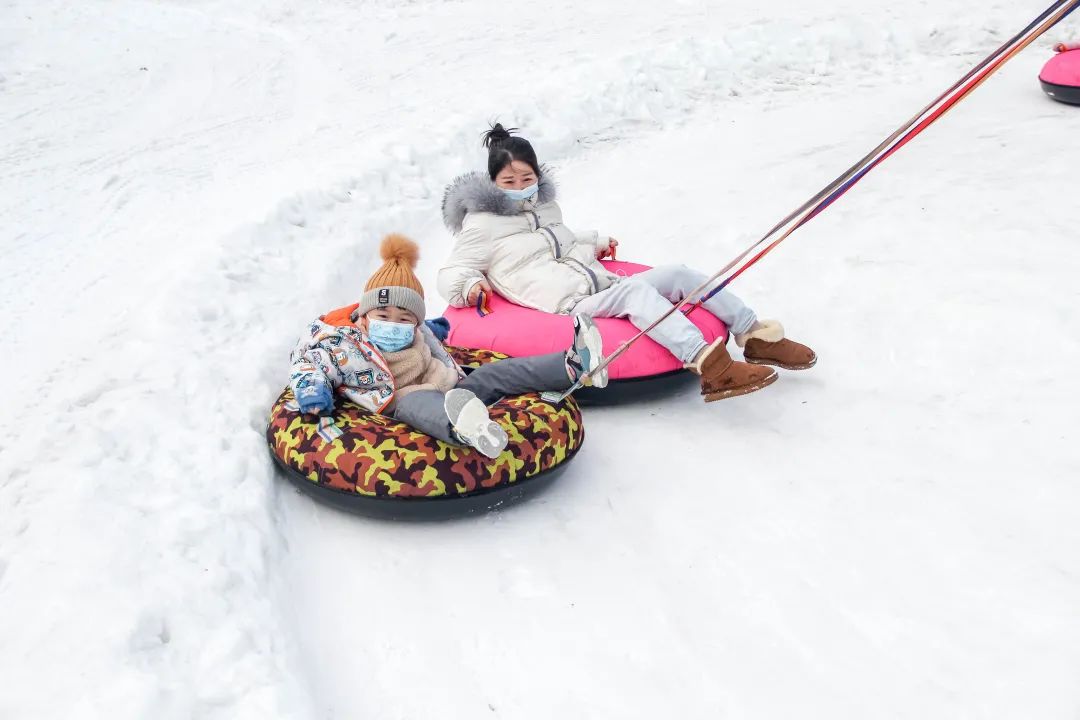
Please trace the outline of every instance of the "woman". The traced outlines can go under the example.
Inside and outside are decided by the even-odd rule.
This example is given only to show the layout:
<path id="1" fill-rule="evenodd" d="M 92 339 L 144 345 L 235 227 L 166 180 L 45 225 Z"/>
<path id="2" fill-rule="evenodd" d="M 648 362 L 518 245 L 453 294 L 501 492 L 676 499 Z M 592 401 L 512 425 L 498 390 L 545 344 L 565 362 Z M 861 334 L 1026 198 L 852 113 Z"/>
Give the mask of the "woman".
<path id="1" fill-rule="evenodd" d="M 626 279 L 609 272 L 597 260 L 610 255 L 619 242 L 596 232 L 576 233 L 564 225 L 550 173 L 540 166 L 531 144 L 497 124 L 484 135 L 484 146 L 489 150 L 487 174 L 476 172 L 461 176 L 448 187 L 443 202 L 444 221 L 457 237 L 450 259 L 437 275 L 440 294 L 454 307 L 474 304 L 480 292 L 497 292 L 514 303 L 551 313 L 628 318 L 638 329 L 645 328 L 704 282 L 707 276 L 684 266 L 661 266 Z M 734 362 L 721 339 L 709 344 L 695 325 L 680 312 L 673 313 L 648 334 L 701 377 L 701 390 L 707 402 L 749 393 L 771 384 L 778 376 L 768 364 L 799 371 L 815 365 L 817 355 L 809 348 L 784 338 L 783 328 L 776 321 L 761 321 L 738 297 L 723 291 L 704 303 L 704 307 L 724 322 L 743 349 L 745 362 Z"/>

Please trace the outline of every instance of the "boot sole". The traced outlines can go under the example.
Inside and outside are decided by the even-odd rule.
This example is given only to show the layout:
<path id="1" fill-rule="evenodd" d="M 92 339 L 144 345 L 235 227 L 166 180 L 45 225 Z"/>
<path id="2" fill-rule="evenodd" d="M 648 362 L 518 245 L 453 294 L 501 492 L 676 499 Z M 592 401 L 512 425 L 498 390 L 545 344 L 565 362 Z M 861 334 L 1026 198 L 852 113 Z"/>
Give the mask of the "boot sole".
<path id="1" fill-rule="evenodd" d="M 777 367 L 788 370 L 795 371 L 809 369 L 816 365 L 817 357 L 815 356 L 814 360 L 809 363 L 801 364 L 788 364 L 770 360 L 762 359 L 752 359 L 744 357 L 744 361 L 750 364 Z"/>
<path id="2" fill-rule="evenodd" d="M 761 382 L 750 385 L 741 386 L 727 390 L 705 394 L 703 395 L 705 402 L 711 402 L 749 394 L 762 389 L 772 384 L 778 379 L 779 375 L 775 372 Z"/>

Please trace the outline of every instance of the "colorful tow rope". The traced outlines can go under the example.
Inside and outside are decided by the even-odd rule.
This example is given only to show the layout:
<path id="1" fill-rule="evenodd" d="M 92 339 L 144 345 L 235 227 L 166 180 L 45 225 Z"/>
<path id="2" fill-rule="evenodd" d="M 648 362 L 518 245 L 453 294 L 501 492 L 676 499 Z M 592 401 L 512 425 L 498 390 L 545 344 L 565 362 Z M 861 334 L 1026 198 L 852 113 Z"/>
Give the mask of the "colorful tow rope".
<path id="1" fill-rule="evenodd" d="M 696 296 L 743 261 L 760 246 L 798 218 L 798 221 L 685 311 L 688 315 L 728 285 L 737 277 L 759 261 L 798 229 L 818 215 L 848 191 L 872 170 L 932 124 L 978 87 L 1012 58 L 1079 7 L 1080 0 L 1057 0 L 1022 31 L 1003 44 L 946 91 L 913 117 L 867 155 L 800 207 L 778 223 L 762 237 L 698 287 L 688 293 L 687 298 Z M 595 372 L 608 366 L 630 347 L 680 308 L 674 304 L 671 309 L 622 344 L 602 362 Z M 585 383 L 587 375 L 582 377 L 561 396 L 566 397 Z"/>
<path id="2" fill-rule="evenodd" d="M 321 416 L 317 422 L 318 426 L 317 435 L 326 442 L 330 443 L 339 438 L 344 434 L 344 430 L 338 427 L 333 417 Z"/>
<path id="3" fill-rule="evenodd" d="M 1058 0 L 1023 30 L 1000 47 L 867 156 L 802 207 L 779 224 L 713 278 L 724 274 L 798 215 L 809 209 L 795 224 L 700 299 L 688 310 L 687 315 L 725 288 L 736 278 L 759 261 L 798 229 L 820 214 L 865 177 L 870 172 L 931 125 L 982 84 L 1003 65 L 1080 6 L 1080 0 Z"/>

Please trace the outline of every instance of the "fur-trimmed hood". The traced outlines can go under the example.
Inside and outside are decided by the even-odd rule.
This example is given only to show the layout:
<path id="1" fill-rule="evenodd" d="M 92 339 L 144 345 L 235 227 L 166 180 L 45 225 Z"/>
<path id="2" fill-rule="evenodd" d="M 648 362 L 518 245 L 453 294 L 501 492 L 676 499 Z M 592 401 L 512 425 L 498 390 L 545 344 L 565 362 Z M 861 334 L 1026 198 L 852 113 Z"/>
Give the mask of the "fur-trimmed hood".
<path id="1" fill-rule="evenodd" d="M 484 212 L 507 216 L 519 214 L 522 210 L 520 201 L 515 201 L 506 196 L 484 172 L 475 171 L 457 177 L 448 186 L 444 194 L 442 209 L 444 222 L 449 229 L 455 233 L 460 232 L 466 215 L 471 212 Z M 550 171 L 546 166 L 542 166 L 538 184 L 538 190 L 535 201 L 538 205 L 554 201 L 556 197 L 556 185 Z"/>

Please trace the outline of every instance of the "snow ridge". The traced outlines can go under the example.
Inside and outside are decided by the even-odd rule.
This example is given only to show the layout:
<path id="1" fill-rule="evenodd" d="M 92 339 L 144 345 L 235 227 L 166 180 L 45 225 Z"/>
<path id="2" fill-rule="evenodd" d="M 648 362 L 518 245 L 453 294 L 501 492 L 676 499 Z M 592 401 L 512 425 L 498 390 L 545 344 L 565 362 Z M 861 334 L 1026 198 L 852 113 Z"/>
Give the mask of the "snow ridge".
<path id="1" fill-rule="evenodd" d="M 1001 36 L 992 26 L 971 29 L 966 22 L 927 32 L 899 32 L 858 16 L 810 24 L 775 19 L 730 30 L 714 43 L 690 37 L 614 59 L 597 58 L 574 78 L 553 77 L 528 91 L 510 86 L 487 105 L 430 131 L 408 126 L 385 140 L 386 153 L 352 179 L 290 198 L 265 222 L 227 235 L 215 248 L 163 273 L 161 295 L 149 299 L 143 313 L 117 321 L 96 347 L 81 347 L 52 375 L 48 390 L 30 428 L 18 411 L 4 421 L 0 465 L 0 605 L 29 612 L 0 612 L 0 634 L 6 647 L 0 665 L 7 689 L 0 699 L 0 717 L 214 718 L 311 716 L 313 706 L 295 650 L 297 630 L 287 626 L 289 592 L 275 572 L 289 549 L 279 514 L 279 493 L 290 491 L 276 477 L 263 440 L 267 409 L 286 381 L 286 354 L 301 325 L 316 313 L 353 300 L 383 232 L 401 230 L 423 240 L 426 273 L 450 242 L 439 228 L 437 202 L 449 177 L 479 164 L 478 134 L 491 108 L 515 108 L 501 120 L 522 127 L 552 163 L 571 158 L 585 146 L 673 126 L 697 110 L 754 95 L 800 91 L 810 85 L 856 84 L 880 73 L 920 73 L 949 47 L 987 48 Z M 65 382 L 70 377 L 98 379 L 90 385 Z M 427 153 L 411 141 L 423 131 Z"/>

